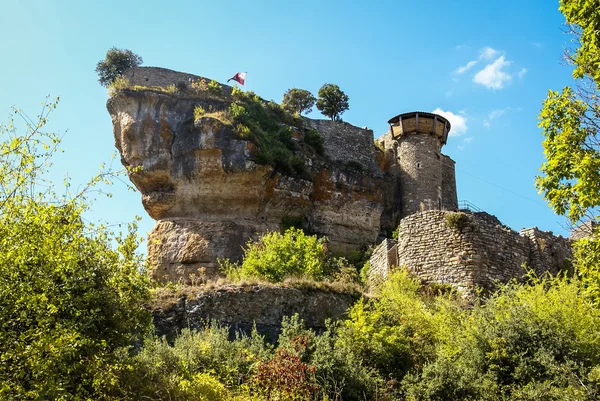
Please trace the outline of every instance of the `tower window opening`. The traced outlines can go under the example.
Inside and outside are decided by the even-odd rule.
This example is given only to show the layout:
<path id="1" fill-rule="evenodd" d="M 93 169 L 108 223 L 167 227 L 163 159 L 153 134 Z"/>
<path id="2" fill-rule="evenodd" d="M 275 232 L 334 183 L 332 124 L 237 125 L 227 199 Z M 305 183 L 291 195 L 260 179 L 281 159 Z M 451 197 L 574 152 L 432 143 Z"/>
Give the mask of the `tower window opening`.
<path id="1" fill-rule="evenodd" d="M 417 162 L 416 167 L 420 169 L 421 167 L 421 163 L 419 162 Z"/>

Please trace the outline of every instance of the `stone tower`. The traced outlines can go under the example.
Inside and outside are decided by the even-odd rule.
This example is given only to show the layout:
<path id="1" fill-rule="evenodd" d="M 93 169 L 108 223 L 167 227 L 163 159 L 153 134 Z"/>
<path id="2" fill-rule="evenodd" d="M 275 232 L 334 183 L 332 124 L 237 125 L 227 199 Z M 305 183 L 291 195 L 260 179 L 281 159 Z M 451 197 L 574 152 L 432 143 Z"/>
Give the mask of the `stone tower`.
<path id="1" fill-rule="evenodd" d="M 389 120 L 390 128 L 390 134 L 393 145 L 396 169 L 400 182 L 400 207 L 402 216 L 407 216 L 419 211 L 430 210 L 456 210 L 458 206 L 456 187 L 454 161 L 445 155 L 441 154 L 441 148 L 446 142 L 451 126 L 448 120 L 441 116 L 435 114 L 422 112 L 411 112 L 398 115 Z"/>

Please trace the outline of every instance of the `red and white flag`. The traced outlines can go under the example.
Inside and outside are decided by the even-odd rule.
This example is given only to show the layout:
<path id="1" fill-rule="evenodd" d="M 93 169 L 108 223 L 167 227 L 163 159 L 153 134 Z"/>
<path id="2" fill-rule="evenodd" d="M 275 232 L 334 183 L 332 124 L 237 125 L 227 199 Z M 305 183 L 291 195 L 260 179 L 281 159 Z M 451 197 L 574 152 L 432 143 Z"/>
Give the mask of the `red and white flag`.
<path id="1" fill-rule="evenodd" d="M 242 85 L 244 85 L 246 76 L 246 72 L 238 72 L 231 78 L 226 82 L 233 80 L 241 84 Z"/>

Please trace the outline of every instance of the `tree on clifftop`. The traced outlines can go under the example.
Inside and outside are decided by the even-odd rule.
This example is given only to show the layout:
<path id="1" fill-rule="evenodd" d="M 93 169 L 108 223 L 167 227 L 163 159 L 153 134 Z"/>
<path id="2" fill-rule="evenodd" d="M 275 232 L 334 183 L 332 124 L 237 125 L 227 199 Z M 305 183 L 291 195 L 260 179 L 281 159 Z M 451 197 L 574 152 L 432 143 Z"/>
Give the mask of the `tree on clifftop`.
<path id="1" fill-rule="evenodd" d="M 282 106 L 287 109 L 300 115 L 304 112 L 310 113 L 311 112 L 316 100 L 310 91 L 296 88 L 292 88 L 287 90 L 283 97 Z"/>
<path id="2" fill-rule="evenodd" d="M 597 221 L 600 204 L 600 0 L 561 0 L 559 9 L 565 15 L 568 29 L 575 47 L 565 50 L 564 60 L 574 67 L 573 75 L 577 82 L 574 88 L 566 87 L 560 92 L 550 90 L 544 103 L 539 118 L 544 137 L 543 145 L 546 161 L 541 168 L 541 173 L 536 180 L 536 186 L 557 214 L 566 215 L 572 224 L 591 219 Z M 575 247 L 575 264 L 589 293 L 600 303 L 600 232 L 597 228 L 592 236 L 577 243 Z"/>
<path id="3" fill-rule="evenodd" d="M 138 66 L 143 63 L 143 58 L 127 49 L 120 49 L 113 47 L 107 51 L 105 59 L 98 62 L 95 70 L 98 75 L 100 84 L 106 87 L 127 70 L 130 68 Z"/>
<path id="4" fill-rule="evenodd" d="M 316 103 L 316 107 L 321 113 L 335 121 L 340 121 L 340 115 L 349 108 L 349 97 L 336 85 L 327 83 L 323 85 L 319 90 L 318 95 L 318 99 Z"/>

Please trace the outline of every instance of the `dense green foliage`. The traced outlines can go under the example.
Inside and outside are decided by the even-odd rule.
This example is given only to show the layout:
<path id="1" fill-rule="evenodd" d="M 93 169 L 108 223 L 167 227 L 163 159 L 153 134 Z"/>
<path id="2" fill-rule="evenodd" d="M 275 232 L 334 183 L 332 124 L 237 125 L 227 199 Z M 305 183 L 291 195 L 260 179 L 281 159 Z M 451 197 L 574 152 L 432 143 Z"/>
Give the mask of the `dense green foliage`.
<path id="1" fill-rule="evenodd" d="M 58 197 L 49 190 L 50 186 L 40 184 L 61 139 L 55 134 L 42 131 L 49 115 L 57 103 L 48 103 L 35 121 L 18 110 L 14 113 L 28 123 L 21 131 L 16 127 L 13 118 L 0 127 L 3 140 L 0 144 L 0 262 L 0 399 L 105 399 L 122 371 L 128 369 L 127 356 L 135 342 L 145 336 L 150 328 L 150 315 L 142 306 L 149 296 L 147 280 L 140 270 L 141 262 L 136 250 L 138 241 L 134 224 L 127 235 L 116 237 L 105 229 L 85 224 L 81 214 L 86 210 L 85 191 Z M 87 188 L 109 178 L 110 172 L 94 177 Z M 118 246 L 113 250 L 113 240 Z"/>
<path id="2" fill-rule="evenodd" d="M 358 400 L 464 401 L 471 400 L 501 401 L 508 400 L 595 400 L 600 394 L 600 311 L 581 294 L 581 283 L 567 278 L 535 279 L 529 284 L 508 284 L 487 300 L 469 308 L 456 294 L 443 295 L 426 291 L 404 271 L 396 271 L 380 288 L 377 297 L 359 302 L 350 309 L 348 319 L 335 324 L 329 323 L 325 332 L 319 335 L 305 328 L 297 318 L 284 319 L 282 333 L 276 346 L 266 345 L 257 334 L 228 341 L 228 330 L 211 325 L 198 332 L 184 331 L 173 346 L 158 340 L 150 341 L 135 359 L 134 368 L 122 382 L 125 394 L 138 394 L 159 399 L 193 400 L 195 395 L 182 391 L 183 383 L 191 388 L 196 379 L 204 384 L 213 379 L 210 389 L 236 399 L 275 400 Z"/>
<path id="3" fill-rule="evenodd" d="M 565 15 L 567 23 L 570 24 L 571 31 L 576 35 L 575 41 L 578 48 L 568 53 L 569 60 L 575 65 L 573 74 L 575 78 L 583 78 L 587 75 L 594 79 L 597 84 L 600 84 L 600 1 L 596 0 L 561 0 L 559 9 Z"/>
<path id="4" fill-rule="evenodd" d="M 576 79 L 576 86 L 566 87 L 560 92 L 550 90 L 539 117 L 544 136 L 543 147 L 546 160 L 541 167 L 541 173 L 536 182 L 537 187 L 557 214 L 566 215 L 572 224 L 584 222 L 597 222 L 600 203 L 600 106 L 600 94 L 600 0 L 560 0 L 560 9 L 566 18 L 575 48 L 566 49 L 564 59 L 574 67 L 573 75 Z M 574 264 L 590 296 L 600 304 L 600 233 L 597 227 L 592 234 L 593 224 L 588 224 L 584 227 L 589 227 L 588 238 L 575 244 L 575 259 Z"/>
<path id="5" fill-rule="evenodd" d="M 300 115 L 304 112 L 309 113 L 311 112 L 316 100 L 314 96 L 307 90 L 295 88 L 287 90 L 283 96 L 282 105 L 284 108 Z"/>
<path id="6" fill-rule="evenodd" d="M 318 99 L 316 103 L 317 108 L 321 113 L 335 121 L 340 120 L 340 116 L 349 108 L 349 97 L 340 89 L 338 85 L 328 83 L 323 85 L 318 92 Z"/>
<path id="7" fill-rule="evenodd" d="M 120 49 L 113 47 L 107 51 L 105 59 L 98 62 L 95 70 L 98 75 L 100 84 L 105 87 L 111 84 L 116 78 L 121 77 L 126 70 L 140 65 L 143 63 L 143 58 L 127 49 Z"/>
<path id="8" fill-rule="evenodd" d="M 306 130 L 304 140 L 306 144 L 314 148 L 316 152 L 320 155 L 324 155 L 324 140 L 317 130 L 311 129 L 307 131 Z"/>
<path id="9" fill-rule="evenodd" d="M 249 241 L 244 251 L 244 257 L 241 265 L 230 270 L 227 274 L 235 276 L 260 278 L 273 282 L 279 282 L 290 276 L 298 276 L 316 279 L 322 279 L 326 272 L 326 256 L 324 239 L 320 239 L 315 236 L 306 235 L 302 230 L 291 227 L 282 234 L 277 232 L 271 232 L 264 235 L 257 241 Z"/>

